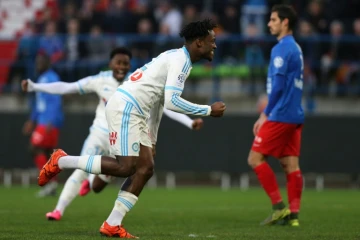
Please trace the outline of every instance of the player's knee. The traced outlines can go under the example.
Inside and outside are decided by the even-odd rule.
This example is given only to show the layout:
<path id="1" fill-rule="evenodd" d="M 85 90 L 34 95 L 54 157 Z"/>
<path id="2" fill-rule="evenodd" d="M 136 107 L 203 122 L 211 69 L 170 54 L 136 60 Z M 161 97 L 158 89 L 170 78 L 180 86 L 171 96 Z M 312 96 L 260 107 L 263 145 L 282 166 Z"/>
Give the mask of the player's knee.
<path id="1" fill-rule="evenodd" d="M 148 164 L 141 166 L 142 167 L 137 170 L 137 173 L 143 176 L 148 179 L 149 179 L 153 176 L 155 171 L 154 170 L 154 164 L 153 162 L 149 162 Z"/>
<path id="2" fill-rule="evenodd" d="M 251 151 L 248 157 L 248 164 L 252 169 L 253 167 L 253 169 L 259 165 L 264 161 L 260 154 L 255 154 L 252 152 Z"/>
<path id="3" fill-rule="evenodd" d="M 138 162 L 131 157 L 127 157 L 125 158 L 121 158 L 117 159 L 119 163 L 116 169 L 114 169 L 114 174 L 111 175 L 122 177 L 125 172 L 125 175 L 129 176 L 133 175 L 136 171 L 136 162 Z"/>

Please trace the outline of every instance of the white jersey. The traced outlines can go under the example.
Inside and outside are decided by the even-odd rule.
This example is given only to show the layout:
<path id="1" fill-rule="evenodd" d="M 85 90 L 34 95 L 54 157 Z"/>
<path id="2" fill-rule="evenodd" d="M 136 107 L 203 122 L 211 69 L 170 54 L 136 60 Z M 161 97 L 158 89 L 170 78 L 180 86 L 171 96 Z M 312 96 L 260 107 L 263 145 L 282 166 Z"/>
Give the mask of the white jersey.
<path id="1" fill-rule="evenodd" d="M 184 87 L 185 81 L 190 73 L 192 66 L 189 53 L 185 47 L 171 50 L 162 53 L 147 64 L 130 75 L 126 84 L 119 87 L 117 91 L 121 93 L 123 99 L 133 104 L 140 114 L 146 116 L 147 119 L 154 108 L 163 108 L 164 104 L 167 109 L 177 112 L 188 114 L 205 116 L 210 115 L 211 107 L 207 105 L 200 105 L 189 102 L 180 97 Z M 161 119 L 161 114 L 156 118 Z"/>
<path id="2" fill-rule="evenodd" d="M 105 115 L 105 107 L 107 102 L 119 86 L 120 84 L 113 76 L 113 71 L 103 71 L 96 75 L 87 77 L 80 80 L 76 82 L 77 84 L 78 90 L 80 94 L 84 94 L 94 92 L 99 96 L 99 102 L 96 109 L 96 114 L 92 125 L 94 128 L 98 128 L 107 132 L 108 132 L 108 127 Z"/>

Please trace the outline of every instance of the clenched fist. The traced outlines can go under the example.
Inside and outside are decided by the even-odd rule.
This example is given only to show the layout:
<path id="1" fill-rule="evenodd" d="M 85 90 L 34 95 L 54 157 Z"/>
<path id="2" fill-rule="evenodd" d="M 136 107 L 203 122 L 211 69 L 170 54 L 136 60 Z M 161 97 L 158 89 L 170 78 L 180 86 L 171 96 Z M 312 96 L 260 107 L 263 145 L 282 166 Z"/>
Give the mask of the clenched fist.
<path id="1" fill-rule="evenodd" d="M 21 85 L 22 90 L 25 92 L 32 92 L 33 90 L 33 85 L 34 83 L 29 79 L 25 80 L 22 80 Z"/>
<path id="2" fill-rule="evenodd" d="M 223 116 L 225 109 L 226 109 L 226 105 L 222 102 L 216 102 L 211 105 L 211 111 L 210 116 L 215 117 L 219 117 Z"/>

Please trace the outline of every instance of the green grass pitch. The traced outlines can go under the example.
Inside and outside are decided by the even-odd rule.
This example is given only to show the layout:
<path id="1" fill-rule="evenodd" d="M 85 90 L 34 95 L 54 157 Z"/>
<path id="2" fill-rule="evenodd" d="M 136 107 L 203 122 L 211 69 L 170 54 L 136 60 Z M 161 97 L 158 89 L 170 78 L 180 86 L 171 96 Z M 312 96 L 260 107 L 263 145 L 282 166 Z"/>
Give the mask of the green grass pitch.
<path id="1" fill-rule="evenodd" d="M 263 240 L 295 239 L 308 240 L 313 239 L 320 240 L 327 239 L 331 240 L 360 239 L 360 192 L 353 190 L 326 190 L 322 192 L 307 190 L 303 193 L 302 209 L 300 217 L 301 225 L 298 229 L 285 226 L 260 227 L 258 223 L 270 213 L 270 203 L 262 189 L 254 189 L 245 192 L 235 189 L 223 192 L 218 188 L 198 188 L 179 188 L 175 190 L 157 189 L 146 189 L 142 194 L 139 201 L 125 219 L 123 223 L 129 232 L 143 239 L 159 240 L 164 239 L 170 240 L 177 239 L 226 239 Z M 0 186 L 0 239 L 103 239 L 98 232 L 99 227 L 107 217 L 111 210 L 118 191 L 115 186 L 108 187 L 103 193 L 96 195 L 92 193 L 85 197 L 78 197 L 68 208 L 60 222 L 50 222 L 45 219 L 45 213 L 53 209 L 57 201 L 57 197 L 38 199 L 34 197 L 39 188 L 34 186 L 30 188 L 13 187 L 8 189 Z M 286 199 L 285 191 L 283 193 L 284 199 Z"/>

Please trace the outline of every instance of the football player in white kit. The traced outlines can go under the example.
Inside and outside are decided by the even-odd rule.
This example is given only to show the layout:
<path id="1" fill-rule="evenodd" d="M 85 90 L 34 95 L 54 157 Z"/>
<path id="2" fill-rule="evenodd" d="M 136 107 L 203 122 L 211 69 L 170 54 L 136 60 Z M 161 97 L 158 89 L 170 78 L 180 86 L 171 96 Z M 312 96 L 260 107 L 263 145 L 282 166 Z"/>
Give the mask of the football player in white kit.
<path id="1" fill-rule="evenodd" d="M 104 71 L 94 76 L 87 77 L 76 82 L 70 83 L 64 82 L 60 82 L 45 84 L 34 83 L 30 80 L 24 80 L 22 83 L 23 90 L 29 92 L 44 92 L 54 94 L 65 94 L 78 93 L 83 94 L 95 92 L 99 98 L 99 103 L 96 109 L 96 114 L 88 136 L 85 141 L 80 155 L 109 155 L 109 133 L 105 115 L 105 104 L 110 97 L 123 82 L 130 69 L 131 52 L 127 48 L 120 47 L 113 50 L 110 54 L 109 71 Z M 111 176 L 89 174 L 89 180 L 86 180 L 88 173 L 80 169 L 76 169 L 66 182 L 60 196 L 57 204 L 54 210 L 46 214 L 47 219 L 52 220 L 60 220 L 63 215 L 66 208 L 74 199 L 79 191 L 81 184 L 84 180 L 89 183 L 94 192 L 99 192 L 105 187 L 107 183 L 111 181 Z M 188 127 L 197 130 L 202 127 L 202 119 L 196 119 L 192 120 L 188 116 L 167 110 L 166 115 L 173 119 L 182 123 Z"/>
<path id="2" fill-rule="evenodd" d="M 216 102 L 210 106 L 194 104 L 185 100 L 181 97 L 185 81 L 190 72 L 192 64 L 202 59 L 212 60 L 216 48 L 215 39 L 215 34 L 213 30 L 216 26 L 210 19 L 189 23 L 180 31 L 180 36 L 186 38 L 184 47 L 164 52 L 152 61 L 136 71 L 129 77 L 128 84 L 121 85 L 115 94 L 110 99 L 106 107 L 106 117 L 108 122 L 110 146 L 110 154 L 116 158 L 98 155 L 76 156 L 69 156 L 61 149 L 56 150 L 40 172 L 38 179 L 38 185 L 43 186 L 63 169 L 79 169 L 96 174 L 104 174 L 119 177 L 127 177 L 119 192 L 113 209 L 109 216 L 100 228 L 100 233 L 108 237 L 135 238 L 122 227 L 121 223 L 126 213 L 132 209 L 145 184 L 152 177 L 154 170 L 154 163 L 152 155 L 152 144 L 156 142 L 157 133 L 164 106 L 168 109 L 182 113 L 203 116 L 221 117 L 226 109 L 225 104 L 221 102 Z M 148 134 L 148 124 L 150 129 L 150 134 Z M 150 118 L 147 125 L 148 116 Z"/>

